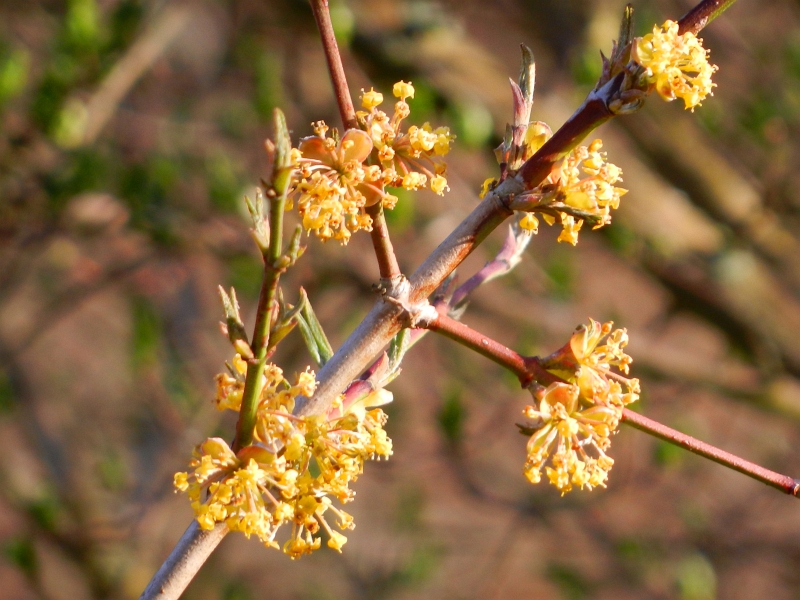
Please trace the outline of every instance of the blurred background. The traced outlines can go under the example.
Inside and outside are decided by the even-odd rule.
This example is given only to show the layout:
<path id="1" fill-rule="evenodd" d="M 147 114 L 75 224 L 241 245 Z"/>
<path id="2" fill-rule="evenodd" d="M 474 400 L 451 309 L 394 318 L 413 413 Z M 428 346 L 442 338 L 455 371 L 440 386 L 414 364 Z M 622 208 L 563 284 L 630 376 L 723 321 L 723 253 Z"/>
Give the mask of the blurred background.
<path id="1" fill-rule="evenodd" d="M 259 284 L 260 264 L 243 215 L 243 198 L 266 173 L 263 146 L 274 106 L 284 109 L 296 142 L 318 118 L 338 126 L 338 116 L 308 3 L 289 0 L 2 0 L 0 15 L 0 599 L 135 599 L 193 517 L 186 499 L 172 493 L 172 473 L 184 469 L 194 445 L 211 434 L 231 438 L 234 421 L 215 412 L 213 378 L 232 351 L 216 325 L 222 316 L 215 285 L 236 286 L 250 328 Z M 800 2 L 741 0 L 702 35 L 719 70 L 715 95 L 693 114 L 653 97 L 641 112 L 604 126 L 598 131 L 630 190 L 609 228 L 583 233 L 577 248 L 555 243 L 557 232 L 544 227 L 513 274 L 478 291 L 464 321 L 520 351 L 545 355 L 564 343 L 575 326 L 591 317 L 629 328 L 634 375 L 642 378 L 641 412 L 768 467 L 800 477 Z M 391 461 L 369 465 L 350 507 L 358 523 L 341 557 L 326 549 L 296 562 L 237 535 L 225 540 L 186 593 L 185 598 L 329 600 L 343 598 L 765 599 L 800 599 L 800 503 L 758 483 L 623 426 L 611 449 L 616 462 L 607 489 L 561 496 L 549 485 L 530 486 L 521 475 L 526 443 L 513 426 L 527 400 L 512 377 L 482 358 L 431 334 L 411 352 L 396 383 L 388 428 L 396 447 Z M 388 218 L 402 267 L 409 273 L 476 204 L 480 183 L 498 172 L 492 153 L 511 114 L 508 77 L 517 78 L 520 42 L 534 49 L 538 73 L 533 117 L 557 128 L 580 103 L 600 72 L 599 48 L 609 53 L 624 3 L 616 0 L 330 1 L 352 92 L 372 86 L 389 96 L 392 82 L 411 79 L 417 90 L 410 123 L 448 124 L 459 136 L 449 161 L 449 195 L 405 195 Z M 372 305 L 377 272 L 368 235 L 360 233 L 345 248 L 308 239 L 309 250 L 283 282 L 288 301 L 304 286 L 336 347 Z M 639 34 L 692 6 L 687 0 L 644 0 L 634 3 Z M 298 333 L 284 340 L 276 359 L 290 374 L 311 364 Z M 504 235 L 503 227 L 459 269 L 463 281 L 494 254 Z"/>

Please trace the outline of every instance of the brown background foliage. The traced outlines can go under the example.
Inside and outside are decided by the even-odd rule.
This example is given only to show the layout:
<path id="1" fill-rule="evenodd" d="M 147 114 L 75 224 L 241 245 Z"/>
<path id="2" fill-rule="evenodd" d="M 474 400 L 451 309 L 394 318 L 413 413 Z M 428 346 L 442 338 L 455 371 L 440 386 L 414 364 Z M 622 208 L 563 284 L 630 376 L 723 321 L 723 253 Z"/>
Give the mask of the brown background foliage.
<path id="1" fill-rule="evenodd" d="M 171 493 L 171 475 L 186 464 L 192 446 L 208 435 L 231 436 L 233 421 L 214 411 L 213 378 L 231 351 L 218 331 L 217 283 L 236 286 L 251 324 L 260 267 L 243 218 L 242 196 L 266 173 L 262 144 L 274 105 L 285 111 L 295 139 L 309 134 L 312 119 L 338 119 L 308 4 L 293 1 L 9 0 L 0 3 L 0 346 L 0 599 L 136 598 L 192 517 L 186 500 Z M 611 228 L 582 234 L 578 248 L 555 244 L 555 232 L 543 229 L 512 276 L 478 291 L 464 321 L 524 353 L 547 353 L 562 344 L 575 326 L 590 316 L 629 328 L 635 375 L 643 380 L 641 412 L 778 471 L 800 475 L 800 196 L 800 7 L 796 1 L 740 2 L 702 34 L 719 70 L 715 95 L 693 114 L 653 98 L 642 111 L 600 129 L 611 160 L 623 168 L 627 194 Z M 800 513 L 795 500 L 625 427 L 614 440 L 609 489 L 567 494 L 523 481 L 524 440 L 513 428 L 526 399 L 512 378 L 485 360 L 430 334 L 409 355 L 389 410 L 395 453 L 390 462 L 368 465 L 351 508 L 358 524 L 341 557 L 327 549 L 296 562 L 235 535 L 226 539 L 185 595 L 196 599 L 471 598 L 567 598 L 791 599 L 799 597 Z M 535 50 L 538 72 L 534 117 L 556 127 L 576 108 L 599 72 L 598 47 L 608 52 L 624 3 L 616 1 L 401 2 L 356 0 L 332 5 L 353 92 L 373 86 L 388 93 L 394 80 L 414 81 L 411 122 L 448 123 L 459 136 L 450 161 L 450 194 L 405 196 L 389 219 L 402 268 L 409 272 L 475 204 L 480 183 L 497 172 L 491 151 L 511 113 L 507 76 L 517 77 L 519 42 Z M 308 239 L 309 250 L 284 283 L 288 300 L 303 284 L 336 347 L 369 308 L 377 274 L 367 235 L 358 234 L 347 248 Z M 639 33 L 690 8 L 684 0 L 647 0 L 636 4 Z M 277 361 L 291 374 L 310 361 L 297 334 L 281 346 Z M 472 273 L 499 247 L 499 232 L 461 268 L 462 277 Z"/>

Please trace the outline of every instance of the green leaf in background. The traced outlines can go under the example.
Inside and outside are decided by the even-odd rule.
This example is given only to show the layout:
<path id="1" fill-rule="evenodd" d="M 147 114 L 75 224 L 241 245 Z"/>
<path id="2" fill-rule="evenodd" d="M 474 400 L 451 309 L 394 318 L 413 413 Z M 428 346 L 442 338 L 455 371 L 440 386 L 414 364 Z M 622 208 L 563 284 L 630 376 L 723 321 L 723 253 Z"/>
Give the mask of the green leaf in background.
<path id="1" fill-rule="evenodd" d="M 35 577 L 38 569 L 38 562 L 35 548 L 31 537 L 24 537 L 20 536 L 7 540 L 3 547 L 3 553 L 8 560 L 22 571 L 27 577 L 31 578 Z"/>
<path id="2" fill-rule="evenodd" d="M 441 431 L 445 438 L 451 445 L 456 446 L 462 441 L 464 422 L 466 418 L 466 410 L 461 397 L 461 392 L 457 389 L 453 389 L 447 395 L 437 415 L 437 420 Z"/>
<path id="3" fill-rule="evenodd" d="M 28 82 L 30 63 L 30 54 L 24 49 L 16 49 L 5 55 L 0 54 L 0 107 L 9 100 L 22 92 Z"/>
<path id="4" fill-rule="evenodd" d="M 146 299 L 139 297 L 133 300 L 131 308 L 132 312 L 132 319 L 131 360 L 134 371 L 139 371 L 155 364 L 158 360 L 159 351 L 162 335 L 162 326 L 160 318 L 154 306 Z"/>
<path id="5" fill-rule="evenodd" d="M 676 580 L 681 600 L 713 600 L 717 598 L 716 587 L 716 574 L 712 564 L 705 556 L 699 553 L 694 553 L 683 558 L 676 567 Z"/>

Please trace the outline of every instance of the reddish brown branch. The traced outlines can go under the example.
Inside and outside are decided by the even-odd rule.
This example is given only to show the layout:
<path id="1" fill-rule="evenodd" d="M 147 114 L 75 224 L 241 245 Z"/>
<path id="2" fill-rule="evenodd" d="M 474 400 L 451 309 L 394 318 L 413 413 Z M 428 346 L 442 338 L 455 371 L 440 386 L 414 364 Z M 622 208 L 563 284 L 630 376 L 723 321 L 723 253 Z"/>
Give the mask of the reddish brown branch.
<path id="1" fill-rule="evenodd" d="M 704 0 L 692 9 L 678 21 L 679 27 L 679 33 L 691 32 L 697 34 L 712 21 L 733 4 L 736 0 Z"/>
<path id="2" fill-rule="evenodd" d="M 354 106 L 350 94 L 342 62 L 330 17 L 327 0 L 311 0 L 311 6 L 318 27 L 326 58 L 341 118 L 345 129 L 357 128 L 357 121 Z"/>
<path id="3" fill-rule="evenodd" d="M 734 470 L 793 496 L 800 494 L 800 480 L 769 470 L 709 444 L 670 428 L 658 422 L 627 409 L 623 409 L 622 421 L 642 431 Z M 446 316 L 441 315 L 427 327 L 440 333 L 477 352 L 512 371 L 519 379 L 524 388 L 533 381 L 546 386 L 559 378 L 542 368 L 537 357 L 525 357 L 465 325 Z"/>
<path id="4" fill-rule="evenodd" d="M 531 158 L 527 160 L 519 170 L 517 176 L 524 184 L 526 188 L 530 189 L 540 184 L 550 173 L 554 164 L 565 157 L 569 151 L 576 147 L 590 132 L 615 115 L 608 108 L 604 99 L 592 93 L 582 105 Z"/>
<path id="5" fill-rule="evenodd" d="M 354 107 L 348 86 L 338 46 L 335 37 L 330 17 L 327 0 L 312 0 L 311 5 L 317 24 L 326 57 L 328 68 L 341 118 L 345 129 L 357 128 L 358 124 Z M 391 241 L 381 205 L 379 203 L 365 209 L 372 219 L 371 238 L 377 259 L 381 279 L 392 282 L 401 274 Z"/>
<path id="6" fill-rule="evenodd" d="M 800 491 L 800 480 L 767 469 L 676 430 L 628 409 L 623 409 L 622 421 L 639 430 L 732 469 L 793 496 L 797 496 Z"/>
<path id="7" fill-rule="evenodd" d="M 525 358 L 507 347 L 483 335 L 464 324 L 445 315 L 440 314 L 438 318 L 429 324 L 428 329 L 442 334 L 449 338 L 454 340 L 512 371 L 520 380 L 524 388 L 532 378 Z"/>
<path id="8" fill-rule="evenodd" d="M 397 259 L 393 249 L 382 207 L 380 202 L 366 208 L 367 213 L 372 219 L 372 228 L 370 233 L 378 264 L 381 279 L 393 282 L 401 273 Z"/>

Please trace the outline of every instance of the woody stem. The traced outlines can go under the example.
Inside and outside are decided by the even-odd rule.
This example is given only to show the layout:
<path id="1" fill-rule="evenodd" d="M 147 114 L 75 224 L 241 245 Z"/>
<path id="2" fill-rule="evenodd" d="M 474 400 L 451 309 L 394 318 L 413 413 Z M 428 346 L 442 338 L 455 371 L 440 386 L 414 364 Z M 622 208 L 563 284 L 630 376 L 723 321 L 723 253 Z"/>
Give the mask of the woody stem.
<path id="1" fill-rule="evenodd" d="M 796 496 L 800 493 L 800 480 L 772 471 L 678 431 L 642 415 L 628 409 L 623 409 L 622 422 L 669 443 L 677 446 L 739 472 L 765 484 L 791 495 Z"/>
<path id="2" fill-rule="evenodd" d="M 691 32 L 696 34 L 733 4 L 737 0 L 703 0 L 678 21 L 680 34 Z"/>
<path id="3" fill-rule="evenodd" d="M 317 24 L 337 102 L 344 127 L 350 129 L 358 127 L 355 111 L 349 90 L 341 58 L 330 17 L 327 0 L 311 0 L 311 7 Z"/>
<path id="4" fill-rule="evenodd" d="M 318 27 L 339 111 L 345 129 L 358 128 L 358 122 L 346 78 L 339 49 L 335 37 L 328 8 L 328 0 L 312 0 L 311 5 Z M 365 209 L 372 220 L 371 237 L 379 268 L 380 276 L 386 286 L 396 282 L 401 273 L 391 242 L 381 203 L 379 202 Z"/>
<path id="5" fill-rule="evenodd" d="M 626 408 L 622 412 L 621 421 L 641 431 L 739 472 L 760 482 L 794 496 L 800 495 L 800 480 L 772 471 L 714 446 L 673 429 Z M 564 381 L 542 368 L 537 357 L 525 357 L 494 340 L 451 318 L 440 314 L 439 317 L 428 325 L 429 329 L 442 334 L 473 350 L 506 368 L 517 376 L 524 388 L 533 381 L 546 386 L 555 381 Z"/>

